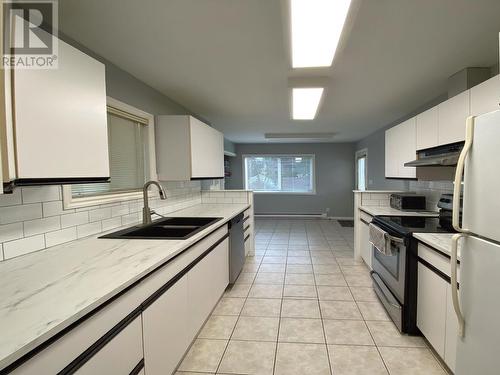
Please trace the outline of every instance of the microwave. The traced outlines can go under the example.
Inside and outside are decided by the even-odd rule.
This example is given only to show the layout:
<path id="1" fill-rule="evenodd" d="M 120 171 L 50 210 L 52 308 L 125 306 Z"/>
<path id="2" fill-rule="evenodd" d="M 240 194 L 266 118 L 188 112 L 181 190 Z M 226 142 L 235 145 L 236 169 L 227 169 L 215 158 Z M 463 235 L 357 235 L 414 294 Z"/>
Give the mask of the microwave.
<path id="1" fill-rule="evenodd" d="M 410 194 L 391 194 L 390 199 L 390 206 L 393 208 L 404 211 L 417 211 L 426 209 L 426 198 L 424 195 Z"/>

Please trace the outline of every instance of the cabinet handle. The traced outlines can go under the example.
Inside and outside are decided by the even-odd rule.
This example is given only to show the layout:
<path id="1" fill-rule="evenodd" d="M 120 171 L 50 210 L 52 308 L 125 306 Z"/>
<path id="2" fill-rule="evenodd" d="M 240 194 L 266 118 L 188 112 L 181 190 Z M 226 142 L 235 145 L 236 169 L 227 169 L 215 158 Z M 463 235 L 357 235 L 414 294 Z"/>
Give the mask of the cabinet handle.
<path id="1" fill-rule="evenodd" d="M 468 236 L 462 233 L 457 234 L 453 235 L 451 245 L 451 283 L 452 299 L 453 305 L 457 318 L 459 326 L 459 330 L 458 334 L 460 338 L 464 336 L 464 327 L 465 323 L 463 315 L 460 306 L 459 301 L 457 281 L 457 256 L 458 242 L 460 238 Z"/>
<path id="2" fill-rule="evenodd" d="M 460 203 L 461 187 L 463 175 L 464 170 L 465 160 L 472 146 L 474 133 L 474 122 L 475 116 L 469 116 L 466 121 L 466 138 L 464 146 L 458 160 L 456 170 L 454 183 L 453 200 L 452 223 L 455 230 L 462 233 L 469 233 L 468 230 L 460 227 Z"/>

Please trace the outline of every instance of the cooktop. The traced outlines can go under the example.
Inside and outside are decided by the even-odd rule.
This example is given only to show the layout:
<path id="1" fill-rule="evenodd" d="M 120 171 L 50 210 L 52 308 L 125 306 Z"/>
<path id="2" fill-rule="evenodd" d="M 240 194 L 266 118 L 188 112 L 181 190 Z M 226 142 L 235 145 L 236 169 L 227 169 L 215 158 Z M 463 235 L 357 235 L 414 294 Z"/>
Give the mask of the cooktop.
<path id="1" fill-rule="evenodd" d="M 404 235 L 421 232 L 428 233 L 449 233 L 450 231 L 440 226 L 439 222 L 439 218 L 435 217 L 409 216 L 374 216 L 373 222 L 390 228 L 400 234 Z"/>

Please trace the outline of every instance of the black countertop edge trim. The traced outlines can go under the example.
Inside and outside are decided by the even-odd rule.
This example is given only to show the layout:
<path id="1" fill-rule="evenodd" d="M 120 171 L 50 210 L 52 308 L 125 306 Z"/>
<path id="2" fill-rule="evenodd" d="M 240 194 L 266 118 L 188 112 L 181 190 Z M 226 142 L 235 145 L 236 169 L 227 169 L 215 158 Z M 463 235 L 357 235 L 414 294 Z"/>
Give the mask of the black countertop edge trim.
<path id="1" fill-rule="evenodd" d="M 75 328 L 84 321 L 91 317 L 108 305 L 133 288 L 145 279 L 160 269 L 206 238 L 228 223 L 226 222 L 215 227 L 212 231 L 196 241 L 192 244 L 177 254 L 160 265 L 150 272 L 140 278 L 124 289 L 83 316 L 40 344 L 36 347 L 13 362 L 2 369 L 0 369 L 0 375 L 8 374 L 17 368 L 63 336 L 68 332 Z M 236 216 L 244 211 L 243 210 L 234 215 Z M 229 236 L 229 232 L 225 235 Z"/>
<path id="2" fill-rule="evenodd" d="M 250 236 L 250 234 L 249 234 L 245 237 L 244 242 L 248 240 Z"/>
<path id="3" fill-rule="evenodd" d="M 220 177 L 221 176 L 217 177 L 191 177 L 190 179 L 191 181 L 204 180 L 209 180 L 222 179 L 226 178 L 224 176 Z"/>
<path id="4" fill-rule="evenodd" d="M 144 367 L 144 358 L 142 358 L 130 373 L 129 375 L 138 375 Z"/>
<path id="5" fill-rule="evenodd" d="M 418 257 L 418 262 L 419 262 L 436 274 L 441 278 L 447 282 L 449 284 L 451 284 L 451 278 L 433 265 L 424 259 Z M 457 286 L 459 286 L 459 284 L 457 281 Z"/>
<path id="6" fill-rule="evenodd" d="M 359 220 L 365 224 L 369 225 L 371 223 L 369 223 L 363 219 L 362 218 Z"/>
<path id="7" fill-rule="evenodd" d="M 417 239 L 419 243 L 421 243 L 427 247 L 431 249 L 444 257 L 451 260 L 451 256 L 448 254 L 440 250 L 427 242 L 424 241 L 417 238 L 415 239 Z M 460 264 L 460 260 L 457 259 L 457 264 Z"/>
<path id="8" fill-rule="evenodd" d="M 107 344 L 122 331 L 133 321 L 140 316 L 142 311 L 141 306 L 139 306 L 106 333 L 76 358 L 62 370 L 57 375 L 66 375 L 73 374 L 79 369 L 103 348 Z"/>
<path id="9" fill-rule="evenodd" d="M 414 181 L 418 181 L 418 179 L 417 178 L 401 177 L 385 177 L 385 179 L 390 180 L 399 180 Z"/>

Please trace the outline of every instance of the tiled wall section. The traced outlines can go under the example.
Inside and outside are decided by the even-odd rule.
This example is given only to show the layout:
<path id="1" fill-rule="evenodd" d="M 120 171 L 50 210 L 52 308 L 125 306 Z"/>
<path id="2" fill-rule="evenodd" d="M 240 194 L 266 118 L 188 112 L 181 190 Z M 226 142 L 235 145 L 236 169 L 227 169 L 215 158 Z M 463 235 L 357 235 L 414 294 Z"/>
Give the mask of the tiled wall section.
<path id="1" fill-rule="evenodd" d="M 229 190 L 225 191 L 212 191 L 209 190 L 201 192 L 202 199 L 202 203 L 248 203 L 248 191 L 239 191 L 237 190 L 233 191 Z"/>
<path id="2" fill-rule="evenodd" d="M 4 260 L 87 236 L 99 233 L 125 225 L 132 225 L 142 220 L 143 200 L 134 200 L 75 209 L 63 210 L 61 186 L 45 186 L 16 188 L 13 194 L 0 195 L 0 261 Z M 156 197 L 150 200 L 150 206 L 161 214 L 165 214 L 200 203 L 201 199 L 200 182 L 196 181 L 189 182 L 162 182 L 167 194 L 167 200 L 161 200 Z"/>
<path id="3" fill-rule="evenodd" d="M 435 211 L 438 210 L 437 204 L 442 194 L 452 194 L 454 186 L 452 181 L 410 181 L 409 186 L 410 191 L 415 192 L 418 194 L 422 194 L 426 196 L 426 209 Z"/>
<path id="4" fill-rule="evenodd" d="M 389 203 L 390 193 L 361 193 L 361 205 L 366 206 L 378 206 L 385 207 L 389 206 Z"/>

